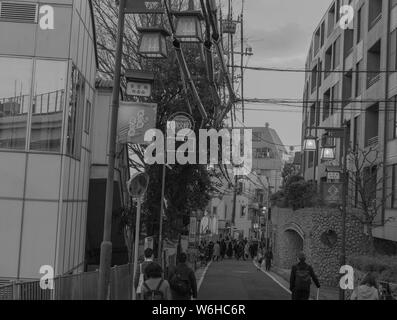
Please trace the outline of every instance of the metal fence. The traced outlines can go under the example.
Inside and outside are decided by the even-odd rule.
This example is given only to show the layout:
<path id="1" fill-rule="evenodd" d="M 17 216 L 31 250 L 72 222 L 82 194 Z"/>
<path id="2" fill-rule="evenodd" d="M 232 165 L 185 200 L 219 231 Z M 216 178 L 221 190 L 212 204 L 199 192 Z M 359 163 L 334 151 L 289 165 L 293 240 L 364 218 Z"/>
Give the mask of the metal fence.
<path id="1" fill-rule="evenodd" d="M 54 280 L 54 290 L 43 290 L 40 286 L 40 280 L 26 282 L 22 281 L 16 281 L 4 286 L 0 286 L 0 300 L 97 300 L 98 286 L 99 270 L 91 272 L 86 272 L 78 274 L 58 276 Z M 132 287 L 134 278 L 133 273 L 133 264 L 126 264 L 128 265 L 116 266 L 111 269 L 109 297 L 110 300 L 132 300 Z M 171 266 L 176 264 L 176 258 L 173 254 L 166 259 L 165 272 Z"/>

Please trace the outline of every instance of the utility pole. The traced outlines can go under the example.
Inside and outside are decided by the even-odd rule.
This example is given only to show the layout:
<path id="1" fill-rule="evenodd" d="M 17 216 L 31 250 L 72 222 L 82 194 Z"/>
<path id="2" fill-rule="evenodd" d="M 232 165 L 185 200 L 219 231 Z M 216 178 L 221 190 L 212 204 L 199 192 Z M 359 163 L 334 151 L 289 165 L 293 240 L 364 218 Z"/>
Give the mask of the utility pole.
<path id="1" fill-rule="evenodd" d="M 111 233 L 112 223 L 113 199 L 115 162 L 116 156 L 116 145 L 117 127 L 119 103 L 119 98 L 120 82 L 122 62 L 123 40 L 126 0 L 120 0 L 119 5 L 118 27 L 115 60 L 115 64 L 114 79 L 112 97 L 111 121 L 109 142 L 108 163 L 108 169 L 105 204 L 104 228 L 103 241 L 101 244 L 98 292 L 98 299 L 103 300 L 107 299 L 110 279 L 110 273 L 112 253 Z"/>
<path id="2" fill-rule="evenodd" d="M 229 33 L 229 38 L 228 59 L 231 63 L 232 68 L 231 66 L 232 86 L 234 92 L 234 36 L 233 32 Z M 228 13 L 228 20 L 231 24 L 233 20 L 233 13 L 232 0 L 229 0 Z M 234 128 L 235 114 L 235 110 L 234 105 L 231 109 L 231 116 L 232 128 Z"/>
<path id="3" fill-rule="evenodd" d="M 163 225 L 164 205 L 165 184 L 166 174 L 166 166 L 167 165 L 163 164 L 162 169 L 162 180 L 161 199 L 161 204 L 159 222 L 159 234 L 158 253 L 158 261 L 161 266 L 162 266 L 162 245 L 163 239 L 162 241 Z"/>
<path id="4" fill-rule="evenodd" d="M 243 125 L 245 122 L 245 111 L 244 92 L 244 65 L 243 67 L 244 61 L 244 0 L 242 0 L 242 6 L 240 26 L 241 34 L 241 60 L 240 64 L 241 80 L 241 93 L 242 113 L 242 119 Z"/>
<path id="5" fill-rule="evenodd" d="M 341 221 L 342 227 L 341 246 L 340 267 L 346 265 L 346 225 L 347 207 L 348 181 L 347 160 L 349 145 L 349 136 L 350 132 L 349 132 L 347 124 L 345 122 L 344 126 L 343 139 L 343 156 L 344 154 L 343 163 L 343 178 L 342 213 L 342 217 Z M 344 301 L 345 295 L 345 291 L 342 289 L 340 289 L 339 294 L 339 299 Z"/>

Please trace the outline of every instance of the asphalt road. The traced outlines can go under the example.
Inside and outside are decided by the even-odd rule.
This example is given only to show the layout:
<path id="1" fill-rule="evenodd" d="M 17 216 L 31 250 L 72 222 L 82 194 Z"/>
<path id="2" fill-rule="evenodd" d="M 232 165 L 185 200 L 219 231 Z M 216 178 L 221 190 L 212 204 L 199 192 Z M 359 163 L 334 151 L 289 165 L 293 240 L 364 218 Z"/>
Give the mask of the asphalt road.
<path id="1" fill-rule="evenodd" d="M 262 272 L 257 270 L 251 261 L 225 260 L 221 262 L 213 262 L 209 268 L 202 283 L 198 296 L 198 300 L 290 300 L 291 298 L 289 293 L 268 276 Z"/>

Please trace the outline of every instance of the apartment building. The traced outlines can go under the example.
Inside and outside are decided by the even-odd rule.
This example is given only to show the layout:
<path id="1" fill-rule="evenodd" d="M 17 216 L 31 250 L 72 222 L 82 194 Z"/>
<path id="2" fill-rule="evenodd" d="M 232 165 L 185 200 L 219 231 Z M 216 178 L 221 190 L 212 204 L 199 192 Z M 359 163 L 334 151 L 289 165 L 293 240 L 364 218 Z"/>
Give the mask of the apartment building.
<path id="1" fill-rule="evenodd" d="M 0 1 L 0 193 L 0 278 L 23 279 L 40 277 L 39 269 L 43 264 L 52 266 L 56 274 L 83 269 L 84 265 L 86 224 L 91 148 L 91 126 L 97 65 L 94 18 L 90 1 L 55 0 L 49 1 Z"/>
<path id="2" fill-rule="evenodd" d="M 319 137 L 325 132 L 321 130 L 306 130 L 310 127 L 340 127 L 346 123 L 350 132 L 350 147 L 364 149 L 371 147 L 377 149 L 381 155 L 380 161 L 386 169 L 381 173 L 387 179 L 382 192 L 391 192 L 392 196 L 388 197 L 387 204 L 378 218 L 379 226 L 375 231 L 375 236 L 379 239 L 397 241 L 397 222 L 385 223 L 388 219 L 397 216 L 397 174 L 397 123 L 396 119 L 397 73 L 397 0 L 368 0 L 348 1 L 334 0 L 322 18 L 313 35 L 305 67 L 306 73 L 304 91 L 304 100 L 302 140 L 309 134 Z M 337 151 L 336 160 L 329 162 L 322 162 L 319 152 L 304 152 L 302 159 L 302 169 L 305 179 L 315 181 L 320 185 L 326 178 L 326 169 L 330 166 L 340 166 L 341 143 L 336 139 Z M 340 6 L 350 4 L 354 9 L 354 18 L 349 29 L 344 29 L 339 26 Z"/>
<path id="3" fill-rule="evenodd" d="M 272 193 L 279 191 L 282 186 L 282 170 L 284 165 L 289 158 L 289 154 L 275 129 L 271 128 L 269 123 L 266 123 L 264 127 L 248 128 L 252 129 L 253 141 L 252 147 L 253 149 L 253 163 L 252 170 L 259 175 L 267 177 L 270 188 Z"/>

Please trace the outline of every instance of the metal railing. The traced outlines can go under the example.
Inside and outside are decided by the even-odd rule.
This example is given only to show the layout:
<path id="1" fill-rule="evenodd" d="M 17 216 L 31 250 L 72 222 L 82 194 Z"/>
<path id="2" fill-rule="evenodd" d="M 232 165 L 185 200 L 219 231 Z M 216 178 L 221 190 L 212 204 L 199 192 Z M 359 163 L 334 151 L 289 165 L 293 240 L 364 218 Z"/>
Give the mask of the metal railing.
<path id="1" fill-rule="evenodd" d="M 368 76 L 367 83 L 367 89 L 374 85 L 376 83 L 380 80 L 380 73 L 379 73 L 374 76 L 370 78 Z"/>
<path id="2" fill-rule="evenodd" d="M 369 26 L 368 30 L 370 30 L 381 20 L 382 16 L 382 12 L 380 12 L 373 20 L 369 22 Z"/>
<path id="3" fill-rule="evenodd" d="M 64 275 L 54 278 L 54 289 L 43 290 L 40 286 L 40 280 L 36 280 L 27 282 L 19 281 L 15 281 L 9 284 L 0 287 L 0 300 L 96 300 L 98 292 L 97 288 L 98 284 L 99 271 L 81 273 L 70 275 Z M 109 300 L 132 300 L 132 287 L 134 278 L 133 271 L 133 264 L 127 264 L 111 268 L 110 281 Z M 168 272 L 169 267 L 176 264 L 176 259 L 175 255 L 170 255 L 167 260 L 165 268 Z"/>
<path id="4" fill-rule="evenodd" d="M 379 137 L 377 136 L 375 136 L 373 137 L 369 139 L 368 138 L 367 147 L 375 145 L 377 145 L 379 141 Z"/>

